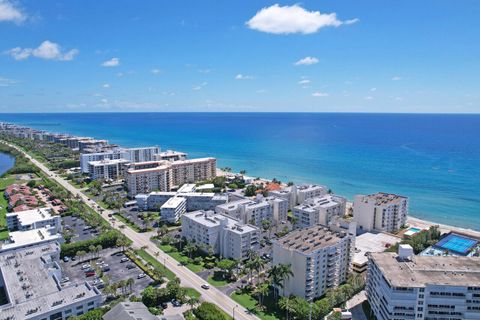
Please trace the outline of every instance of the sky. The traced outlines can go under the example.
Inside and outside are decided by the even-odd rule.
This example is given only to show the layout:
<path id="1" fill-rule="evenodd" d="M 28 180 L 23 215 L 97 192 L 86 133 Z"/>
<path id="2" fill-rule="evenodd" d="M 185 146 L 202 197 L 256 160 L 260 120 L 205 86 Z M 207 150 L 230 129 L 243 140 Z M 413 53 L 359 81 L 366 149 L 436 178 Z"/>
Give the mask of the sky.
<path id="1" fill-rule="evenodd" d="M 228 1 L 208 0 L 174 1 L 0 0 L 0 112 L 198 112 L 207 111 L 240 112 L 390 112 L 480 113 L 480 1 L 410 0 L 396 1 L 374 0 L 261 1 L 257 0 Z"/>

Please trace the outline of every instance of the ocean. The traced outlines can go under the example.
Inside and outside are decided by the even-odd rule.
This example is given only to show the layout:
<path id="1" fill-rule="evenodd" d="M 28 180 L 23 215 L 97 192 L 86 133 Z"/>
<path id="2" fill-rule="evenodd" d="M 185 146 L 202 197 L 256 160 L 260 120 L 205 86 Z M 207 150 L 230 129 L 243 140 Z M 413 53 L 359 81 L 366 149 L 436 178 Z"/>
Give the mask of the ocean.
<path id="1" fill-rule="evenodd" d="M 315 183 L 327 185 L 336 193 L 352 199 L 355 194 L 366 194 L 380 191 L 400 194 L 410 197 L 410 215 L 423 219 L 456 226 L 480 230 L 480 115 L 312 113 L 102 113 L 50 114 L 0 114 L 0 121 L 12 122 L 40 129 L 105 139 L 123 146 L 136 146 L 159 145 L 163 150 L 172 149 L 188 152 L 190 157 L 212 156 L 217 158 L 219 167 L 229 166 L 235 171 L 246 170 L 248 175 L 304 183 Z"/>

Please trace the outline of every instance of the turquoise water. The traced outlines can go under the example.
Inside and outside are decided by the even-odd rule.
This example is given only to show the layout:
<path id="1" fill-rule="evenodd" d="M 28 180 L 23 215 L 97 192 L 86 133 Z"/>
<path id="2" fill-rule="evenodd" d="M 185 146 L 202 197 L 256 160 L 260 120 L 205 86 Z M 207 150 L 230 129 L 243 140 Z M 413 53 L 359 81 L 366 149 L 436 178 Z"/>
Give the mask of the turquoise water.
<path id="1" fill-rule="evenodd" d="M 81 114 L 0 114 L 0 121 L 7 121 L 47 130 L 108 139 L 113 143 L 129 146 L 158 144 L 163 149 L 171 148 L 188 152 L 191 157 L 214 156 L 218 158 L 219 167 L 229 166 L 236 171 L 246 169 L 249 175 L 298 182 L 313 182 L 327 185 L 335 192 L 352 199 L 355 194 L 381 191 L 397 193 L 410 197 L 410 213 L 416 217 L 448 224 L 480 230 L 480 115 L 374 114 L 295 113 L 85 113 Z"/>

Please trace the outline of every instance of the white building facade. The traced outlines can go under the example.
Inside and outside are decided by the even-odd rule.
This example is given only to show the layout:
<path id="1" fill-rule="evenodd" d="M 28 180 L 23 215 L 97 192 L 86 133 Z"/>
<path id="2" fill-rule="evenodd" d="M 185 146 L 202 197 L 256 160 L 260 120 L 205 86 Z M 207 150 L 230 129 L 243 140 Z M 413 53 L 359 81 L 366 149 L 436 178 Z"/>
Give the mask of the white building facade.
<path id="1" fill-rule="evenodd" d="M 294 217 L 296 218 L 296 222 L 295 226 L 301 228 L 305 228 L 317 225 L 321 225 L 328 226 L 334 217 L 341 217 L 345 215 L 346 199 L 340 196 L 327 195 L 320 197 L 308 199 L 301 204 L 295 207 L 292 212 Z"/>
<path id="2" fill-rule="evenodd" d="M 59 215 L 51 215 L 51 208 L 39 208 L 35 209 L 17 212 L 11 212 L 6 214 L 7 228 L 11 231 L 23 231 L 42 228 L 47 227 L 54 228 L 57 232 L 61 232 L 61 219 Z"/>

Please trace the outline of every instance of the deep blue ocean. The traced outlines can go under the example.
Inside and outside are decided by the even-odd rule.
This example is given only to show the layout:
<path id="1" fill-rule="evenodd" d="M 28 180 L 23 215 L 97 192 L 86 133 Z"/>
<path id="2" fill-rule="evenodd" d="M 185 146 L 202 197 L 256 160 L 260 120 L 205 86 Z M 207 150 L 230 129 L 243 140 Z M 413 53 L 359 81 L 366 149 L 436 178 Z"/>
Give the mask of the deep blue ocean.
<path id="1" fill-rule="evenodd" d="M 352 199 L 355 194 L 363 194 L 381 191 L 401 194 L 410 197 L 410 212 L 412 216 L 441 223 L 480 230 L 480 115 L 384 114 L 294 113 L 83 113 L 79 114 L 0 114 L 0 121 L 14 122 L 39 129 L 107 139 L 111 142 L 125 146 L 158 145 L 163 149 L 174 149 L 188 152 L 190 157 L 212 156 L 217 157 L 219 167 L 230 166 L 234 171 L 247 170 L 248 175 L 301 183 L 306 182 L 324 184 L 328 186 L 336 193 Z"/>

